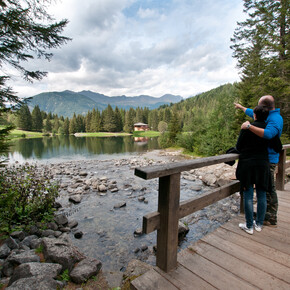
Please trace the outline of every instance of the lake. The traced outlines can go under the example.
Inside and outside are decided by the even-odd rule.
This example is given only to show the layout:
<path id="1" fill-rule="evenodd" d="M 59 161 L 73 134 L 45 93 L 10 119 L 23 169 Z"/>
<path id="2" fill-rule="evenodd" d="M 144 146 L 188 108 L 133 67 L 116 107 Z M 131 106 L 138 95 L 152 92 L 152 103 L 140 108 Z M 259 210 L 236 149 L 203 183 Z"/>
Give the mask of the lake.
<path id="1" fill-rule="evenodd" d="M 21 163 L 35 161 L 49 163 L 60 162 L 74 160 L 99 159 L 101 160 L 122 157 L 122 156 L 140 152 L 145 152 L 149 150 L 159 149 L 158 137 L 150 138 L 126 136 L 124 137 L 83 137 L 67 136 L 61 135 L 61 136 L 37 138 L 26 139 L 26 138 L 14 140 L 12 145 L 8 154 L 10 163 L 17 161 Z"/>

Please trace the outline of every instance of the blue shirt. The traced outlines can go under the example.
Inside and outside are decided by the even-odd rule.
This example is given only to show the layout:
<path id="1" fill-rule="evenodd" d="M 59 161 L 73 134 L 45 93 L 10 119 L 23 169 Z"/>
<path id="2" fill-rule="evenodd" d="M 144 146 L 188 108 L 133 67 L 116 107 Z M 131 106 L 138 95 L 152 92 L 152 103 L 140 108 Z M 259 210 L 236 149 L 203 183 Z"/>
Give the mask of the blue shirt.
<path id="1" fill-rule="evenodd" d="M 282 133 L 283 125 L 283 119 L 281 115 L 280 114 L 280 109 L 270 110 L 268 117 L 266 121 L 267 126 L 264 130 L 264 133 L 263 138 L 267 139 L 271 139 L 277 135 L 280 137 Z M 273 149 L 268 147 L 268 151 L 269 161 L 271 163 L 277 164 L 279 161 L 279 153 L 276 153 Z M 245 112 L 249 117 L 253 118 L 253 110 L 248 108 L 247 108 Z"/>

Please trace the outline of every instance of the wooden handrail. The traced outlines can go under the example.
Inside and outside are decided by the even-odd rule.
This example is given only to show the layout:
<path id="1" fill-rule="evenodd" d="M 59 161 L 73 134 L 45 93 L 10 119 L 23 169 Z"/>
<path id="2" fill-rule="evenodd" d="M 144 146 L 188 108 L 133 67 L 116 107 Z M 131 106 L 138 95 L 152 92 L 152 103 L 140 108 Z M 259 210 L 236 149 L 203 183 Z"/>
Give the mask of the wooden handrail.
<path id="1" fill-rule="evenodd" d="M 237 154 L 223 154 L 225 155 L 215 156 L 186 161 L 154 166 L 149 166 L 135 169 L 135 175 L 147 180 L 155 178 L 159 178 L 158 202 L 158 211 L 148 214 L 143 217 L 143 233 L 147 234 L 153 231 L 157 230 L 157 248 L 156 265 L 164 271 L 168 272 L 177 266 L 178 229 L 178 220 L 182 218 L 231 195 L 240 190 L 240 181 L 235 181 L 206 193 L 201 196 L 180 203 L 180 178 L 181 172 L 216 164 L 236 160 L 240 156 Z M 286 168 L 290 167 L 290 162 L 286 162 L 286 150 L 290 148 L 290 143 L 283 146 L 278 166 L 278 172 L 276 178 L 276 188 L 284 191 L 285 175 Z"/>

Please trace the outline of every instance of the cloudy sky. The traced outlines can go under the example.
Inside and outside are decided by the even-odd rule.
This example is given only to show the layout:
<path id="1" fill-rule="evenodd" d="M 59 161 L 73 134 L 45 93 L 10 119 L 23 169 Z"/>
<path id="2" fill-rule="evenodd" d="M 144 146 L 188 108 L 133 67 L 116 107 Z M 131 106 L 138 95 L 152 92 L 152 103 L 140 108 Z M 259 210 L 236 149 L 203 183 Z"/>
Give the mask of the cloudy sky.
<path id="1" fill-rule="evenodd" d="M 54 51 L 54 56 L 50 62 L 43 61 L 34 61 L 29 63 L 29 68 L 45 70 L 49 72 L 48 76 L 40 82 L 29 84 L 13 75 L 11 86 L 22 97 L 35 95 L 42 92 L 70 90 L 74 91 L 89 90 L 111 96 L 123 95 L 132 96 L 144 94 L 159 97 L 167 93 L 189 97 L 229 82 L 232 83 L 239 80 L 238 70 L 230 48 L 230 40 L 238 22 L 244 19 L 242 0 L 84 0 L 61 0 L 50 7 L 50 13 L 58 20 L 67 18 L 69 23 L 63 34 L 72 38 L 71 42 Z"/>

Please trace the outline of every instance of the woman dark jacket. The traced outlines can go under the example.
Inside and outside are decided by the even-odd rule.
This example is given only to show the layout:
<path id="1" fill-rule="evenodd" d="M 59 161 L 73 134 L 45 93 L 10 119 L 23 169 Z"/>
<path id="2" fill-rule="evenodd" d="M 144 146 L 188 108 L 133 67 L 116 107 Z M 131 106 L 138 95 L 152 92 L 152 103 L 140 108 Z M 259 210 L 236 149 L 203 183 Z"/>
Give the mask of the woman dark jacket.
<path id="1" fill-rule="evenodd" d="M 237 141 L 236 148 L 240 153 L 239 160 L 236 172 L 236 177 L 241 183 L 241 187 L 243 190 L 254 184 L 259 188 L 268 192 L 270 184 L 270 174 L 268 156 L 268 140 L 257 136 L 249 130 L 241 130 L 239 137 Z M 266 127 L 266 123 L 263 121 L 256 121 L 251 124 L 257 127 L 264 128 Z"/>

